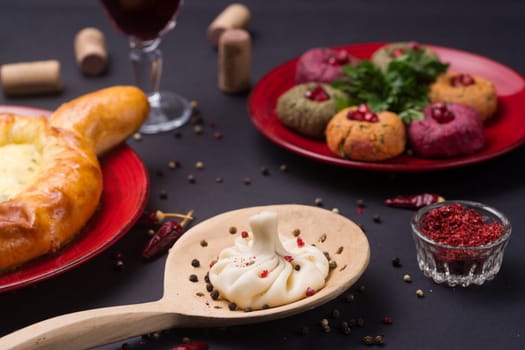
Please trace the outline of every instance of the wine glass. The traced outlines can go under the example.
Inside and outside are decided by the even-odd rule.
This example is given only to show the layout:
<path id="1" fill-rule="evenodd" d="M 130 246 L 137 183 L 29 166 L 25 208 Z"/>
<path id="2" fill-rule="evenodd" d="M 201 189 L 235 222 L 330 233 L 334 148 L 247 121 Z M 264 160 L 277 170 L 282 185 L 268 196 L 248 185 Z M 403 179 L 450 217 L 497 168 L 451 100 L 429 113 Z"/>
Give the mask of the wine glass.
<path id="1" fill-rule="evenodd" d="M 191 114 L 191 106 L 187 99 L 175 93 L 167 91 L 159 91 L 162 66 L 162 54 L 159 48 L 161 37 L 175 27 L 175 20 L 184 0 L 101 0 L 108 16 L 115 27 L 129 37 L 130 49 L 130 58 L 138 87 L 142 89 L 148 96 L 150 107 L 150 114 L 140 130 L 144 133 L 153 134 L 174 129 L 187 122 Z"/>

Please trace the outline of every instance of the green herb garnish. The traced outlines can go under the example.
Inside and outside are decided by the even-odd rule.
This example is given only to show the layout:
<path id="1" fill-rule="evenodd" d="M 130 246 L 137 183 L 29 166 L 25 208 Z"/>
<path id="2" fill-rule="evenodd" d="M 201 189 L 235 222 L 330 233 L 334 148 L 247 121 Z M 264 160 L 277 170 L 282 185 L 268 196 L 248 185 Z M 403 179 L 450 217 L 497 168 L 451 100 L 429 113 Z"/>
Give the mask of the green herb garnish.
<path id="1" fill-rule="evenodd" d="M 355 66 L 347 65 L 341 70 L 345 77 L 332 83 L 334 87 L 348 94 L 348 99 L 344 100 L 340 99 L 336 101 L 338 109 L 362 103 L 366 103 L 373 112 L 378 112 L 386 110 L 397 113 L 406 124 L 418 119 L 423 119 L 422 109 L 429 103 L 428 93 L 430 85 L 438 76 L 446 71 L 449 65 L 441 62 L 436 58 L 426 55 L 424 50 L 407 50 L 403 54 L 391 61 L 386 71 L 383 72 L 369 60 L 362 60 Z"/>

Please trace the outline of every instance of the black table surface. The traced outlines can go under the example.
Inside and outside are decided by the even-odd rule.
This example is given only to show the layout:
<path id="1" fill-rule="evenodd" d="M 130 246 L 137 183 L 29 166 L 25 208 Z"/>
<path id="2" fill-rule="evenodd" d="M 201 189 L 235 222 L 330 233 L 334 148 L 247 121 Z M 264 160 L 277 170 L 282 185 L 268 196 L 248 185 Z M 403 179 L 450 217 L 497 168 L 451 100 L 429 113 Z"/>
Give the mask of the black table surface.
<path id="1" fill-rule="evenodd" d="M 137 337 L 99 347 L 103 349 L 118 349 L 125 341 L 131 349 L 170 349 L 185 337 L 208 342 L 211 349 L 318 349 L 340 349 L 364 347 L 363 336 L 383 334 L 386 348 L 393 349 L 525 349 L 525 284 L 524 225 L 525 172 L 523 147 L 490 161 L 462 168 L 420 173 L 392 173 L 345 168 L 315 161 L 290 152 L 271 142 L 258 132 L 249 119 L 247 109 L 248 94 L 230 95 L 222 93 L 217 86 L 217 52 L 206 40 L 206 27 L 229 2 L 188 0 L 184 5 L 175 30 L 164 37 L 162 44 L 165 65 L 161 86 L 198 102 L 205 122 L 203 134 L 197 136 L 191 124 L 181 127 L 179 139 L 170 132 L 157 135 L 143 135 L 141 140 L 129 139 L 128 143 L 141 158 L 149 173 L 151 194 L 147 206 L 167 211 L 195 211 L 195 224 L 224 211 L 258 205 L 289 203 L 316 205 L 315 198 L 322 198 L 324 208 L 338 208 L 341 214 L 364 226 L 371 248 L 371 261 L 363 276 L 344 294 L 355 293 L 355 300 L 350 303 L 339 298 L 319 308 L 281 320 L 237 327 L 163 330 L 153 336 Z M 483 55 L 509 66 L 521 73 L 525 72 L 525 2 L 518 0 L 485 1 L 464 0 L 427 2 L 412 0 L 307 1 L 303 0 L 261 1 L 244 1 L 252 11 L 252 84 L 273 68 L 312 47 L 409 40 L 455 48 Z M 0 15 L 0 64 L 58 58 L 62 65 L 63 91 L 59 95 L 15 98 L 0 96 L 0 104 L 31 106 L 50 110 L 79 95 L 111 85 L 133 83 L 128 57 L 127 39 L 111 27 L 98 1 L 34 0 L 28 1 L 2 0 Z M 500 272 L 496 279 L 481 286 L 452 288 L 434 283 L 419 271 L 409 227 L 412 211 L 386 207 L 382 202 L 388 195 L 434 191 L 450 199 L 466 199 L 486 203 L 503 211 L 513 224 L 513 234 Z M 74 269 L 39 283 L 0 295 L 0 336 L 57 315 L 89 309 L 154 301 L 162 297 L 164 258 L 146 263 L 139 254 L 148 238 L 146 230 L 134 228 L 106 251 Z M 106 37 L 110 59 L 108 73 L 99 77 L 83 77 L 74 61 L 73 38 L 78 31 L 89 25 L 101 29 Z M 355 327 L 349 336 L 339 330 L 340 321 L 363 318 L 364 327 Z M 121 271 L 114 268 L 114 254 L 123 254 L 125 266 Z M 326 317 L 332 326 L 331 332 L 323 333 L 319 322 Z M 363 200 L 366 206 L 363 213 L 356 212 L 357 200 Z M 391 262 L 395 256 L 401 259 L 402 267 L 394 268 Z M 168 161 L 179 161 L 180 168 L 168 169 Z M 413 282 L 409 284 L 403 281 L 403 274 L 411 274 Z M 388 326 L 381 320 L 387 315 L 394 319 Z M 415 297 L 417 288 L 426 292 L 423 298 Z M 186 179 L 190 173 L 197 177 L 194 184 Z M 221 140 L 214 137 L 215 129 L 223 133 Z M 198 161 L 204 162 L 204 169 L 195 169 Z M 262 175 L 261 167 L 267 167 L 269 174 Z M 305 335 L 298 331 L 306 327 L 310 330 Z M 279 169 L 283 164 L 289 169 L 285 173 Z M 380 216 L 381 223 L 373 221 L 376 214 Z M 243 183 L 248 176 L 252 184 Z"/>

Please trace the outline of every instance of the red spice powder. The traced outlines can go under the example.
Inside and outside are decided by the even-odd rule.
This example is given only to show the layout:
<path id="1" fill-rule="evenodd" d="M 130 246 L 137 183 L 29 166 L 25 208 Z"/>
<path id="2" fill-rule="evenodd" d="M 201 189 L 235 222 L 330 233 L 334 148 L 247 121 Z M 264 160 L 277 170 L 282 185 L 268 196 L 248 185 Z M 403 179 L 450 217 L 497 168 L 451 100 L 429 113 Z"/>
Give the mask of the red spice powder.
<path id="1" fill-rule="evenodd" d="M 447 205 L 429 211 L 423 218 L 421 224 L 421 232 L 426 236 L 434 241 L 452 246 L 465 247 L 469 247 L 485 245 L 498 239 L 503 235 L 504 229 L 503 225 L 498 222 L 484 222 L 482 215 L 473 209 L 466 208 L 458 203 Z"/>

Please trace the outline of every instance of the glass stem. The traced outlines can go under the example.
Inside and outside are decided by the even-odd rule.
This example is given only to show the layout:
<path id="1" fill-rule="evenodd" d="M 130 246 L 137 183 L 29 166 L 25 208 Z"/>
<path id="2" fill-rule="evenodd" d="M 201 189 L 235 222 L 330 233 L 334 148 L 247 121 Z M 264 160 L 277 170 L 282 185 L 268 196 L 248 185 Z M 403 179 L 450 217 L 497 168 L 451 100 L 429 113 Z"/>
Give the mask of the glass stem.
<path id="1" fill-rule="evenodd" d="M 160 38 L 149 41 L 141 41 L 131 38 L 130 43 L 131 50 L 130 53 L 130 59 L 137 86 L 147 94 L 153 97 L 157 95 L 159 90 L 162 67 L 162 54 L 160 49 L 158 48 L 160 44 Z"/>

